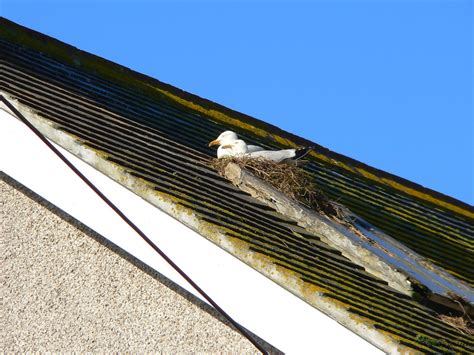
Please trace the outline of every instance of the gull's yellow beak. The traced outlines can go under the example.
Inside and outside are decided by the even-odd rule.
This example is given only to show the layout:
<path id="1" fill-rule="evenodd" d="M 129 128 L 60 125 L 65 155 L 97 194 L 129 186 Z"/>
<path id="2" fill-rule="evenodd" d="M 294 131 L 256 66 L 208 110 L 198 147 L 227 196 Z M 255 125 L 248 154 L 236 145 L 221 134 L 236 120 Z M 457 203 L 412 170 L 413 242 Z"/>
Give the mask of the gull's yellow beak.
<path id="1" fill-rule="evenodd" d="M 211 147 L 216 145 L 220 145 L 220 141 L 217 139 L 212 141 L 211 141 L 208 146 Z"/>

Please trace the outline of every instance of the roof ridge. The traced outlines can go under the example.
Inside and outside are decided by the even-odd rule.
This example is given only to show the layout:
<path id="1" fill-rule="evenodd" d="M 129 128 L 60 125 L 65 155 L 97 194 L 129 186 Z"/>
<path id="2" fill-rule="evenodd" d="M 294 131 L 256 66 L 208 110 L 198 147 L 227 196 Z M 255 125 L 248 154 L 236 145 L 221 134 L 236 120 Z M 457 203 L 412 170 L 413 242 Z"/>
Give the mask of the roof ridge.
<path id="1" fill-rule="evenodd" d="M 364 163 L 336 152 L 263 121 L 231 109 L 209 100 L 190 93 L 166 83 L 75 47 L 51 37 L 18 24 L 0 16 L 0 36 L 12 41 L 39 51 L 48 56 L 83 70 L 88 71 L 117 83 L 131 86 L 153 97 L 159 97 L 184 107 L 189 110 L 202 113 L 214 120 L 228 124 L 237 128 L 271 140 L 282 146 L 314 145 L 315 149 L 309 155 L 326 162 L 402 193 L 470 219 L 474 220 L 474 206 L 406 179 L 368 165 Z"/>

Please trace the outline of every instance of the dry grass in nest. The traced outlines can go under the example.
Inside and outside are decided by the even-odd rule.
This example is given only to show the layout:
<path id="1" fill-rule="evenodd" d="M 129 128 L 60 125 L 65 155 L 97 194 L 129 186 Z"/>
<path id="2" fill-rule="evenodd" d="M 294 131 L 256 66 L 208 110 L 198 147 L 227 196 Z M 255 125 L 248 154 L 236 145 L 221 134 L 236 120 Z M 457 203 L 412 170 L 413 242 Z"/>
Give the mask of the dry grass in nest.
<path id="1" fill-rule="evenodd" d="M 474 324 L 469 316 L 466 315 L 462 316 L 454 316 L 442 315 L 438 315 L 439 318 L 445 323 L 450 325 L 455 328 L 462 333 L 466 334 L 467 335 L 474 336 Z"/>
<path id="2" fill-rule="evenodd" d="M 313 181 L 313 178 L 304 170 L 296 166 L 285 164 L 279 164 L 272 161 L 261 158 L 235 157 L 227 157 L 229 158 L 214 159 L 210 161 L 210 166 L 218 171 L 221 175 L 225 176 L 224 171 L 227 164 L 231 162 L 236 164 L 252 173 L 259 178 L 269 183 L 275 188 L 289 197 L 301 203 L 310 208 L 341 221 L 345 221 L 344 215 L 341 207 L 336 203 L 330 200 L 318 187 Z"/>
<path id="3" fill-rule="evenodd" d="M 462 333 L 472 336 L 474 336 L 474 324 L 473 320 L 466 309 L 466 307 L 469 311 L 470 306 L 469 302 L 457 295 L 453 293 L 449 292 L 448 294 L 452 300 L 458 304 L 461 310 L 461 315 L 456 316 L 443 314 L 437 316 L 445 323 L 450 325 L 455 328 Z"/>

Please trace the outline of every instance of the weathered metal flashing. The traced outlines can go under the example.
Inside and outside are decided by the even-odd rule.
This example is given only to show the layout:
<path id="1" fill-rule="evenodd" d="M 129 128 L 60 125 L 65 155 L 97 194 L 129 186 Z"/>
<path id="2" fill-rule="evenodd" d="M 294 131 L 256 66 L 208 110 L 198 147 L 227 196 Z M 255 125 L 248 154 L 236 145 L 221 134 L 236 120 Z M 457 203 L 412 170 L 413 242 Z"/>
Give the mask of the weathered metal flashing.
<path id="1" fill-rule="evenodd" d="M 452 308 L 457 311 L 461 311 L 460 306 L 452 300 L 454 294 L 474 306 L 474 293 L 472 289 L 391 237 L 346 209 L 346 215 L 362 233 L 365 238 L 363 238 L 344 226 L 337 223 L 298 203 L 277 190 L 268 183 L 258 178 L 235 163 L 229 162 L 224 170 L 225 176 L 236 186 L 277 211 L 292 219 L 305 229 L 321 236 L 323 241 L 342 252 L 342 254 L 355 263 L 363 267 L 370 273 L 388 282 L 390 286 L 405 294 L 412 296 L 415 291 L 412 284 L 421 285 L 429 291 L 426 296 L 431 300 Z"/>

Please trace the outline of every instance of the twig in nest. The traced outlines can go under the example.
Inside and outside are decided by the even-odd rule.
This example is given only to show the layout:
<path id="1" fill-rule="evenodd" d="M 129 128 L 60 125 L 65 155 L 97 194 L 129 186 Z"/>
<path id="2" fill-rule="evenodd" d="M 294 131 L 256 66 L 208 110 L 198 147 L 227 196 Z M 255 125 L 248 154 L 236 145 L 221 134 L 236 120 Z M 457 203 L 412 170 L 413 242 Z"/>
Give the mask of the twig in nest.
<path id="1" fill-rule="evenodd" d="M 280 164 L 262 158 L 236 157 L 227 157 L 229 158 L 214 159 L 208 164 L 222 175 L 228 163 L 232 162 L 247 170 L 263 180 L 269 183 L 275 188 L 289 197 L 300 202 L 308 207 L 335 219 L 348 223 L 349 222 L 340 205 L 330 200 L 318 187 L 314 182 L 312 176 L 302 169 L 292 165 Z"/>
<path id="2" fill-rule="evenodd" d="M 474 325 L 472 321 L 468 315 L 466 318 L 466 315 L 462 316 L 454 316 L 442 315 L 438 315 L 439 318 L 445 323 L 450 325 L 455 328 L 462 333 L 472 336 L 474 336 Z"/>

